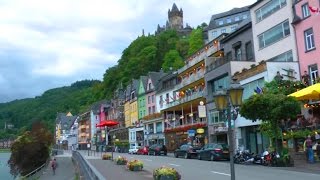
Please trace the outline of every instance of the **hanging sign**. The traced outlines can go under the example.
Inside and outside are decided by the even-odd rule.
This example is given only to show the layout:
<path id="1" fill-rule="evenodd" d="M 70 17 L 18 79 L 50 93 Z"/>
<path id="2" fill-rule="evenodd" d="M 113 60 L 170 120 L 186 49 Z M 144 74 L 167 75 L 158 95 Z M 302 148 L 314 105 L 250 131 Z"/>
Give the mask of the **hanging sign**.
<path id="1" fill-rule="evenodd" d="M 199 118 L 206 118 L 206 109 L 205 105 L 199 105 L 198 108 Z"/>

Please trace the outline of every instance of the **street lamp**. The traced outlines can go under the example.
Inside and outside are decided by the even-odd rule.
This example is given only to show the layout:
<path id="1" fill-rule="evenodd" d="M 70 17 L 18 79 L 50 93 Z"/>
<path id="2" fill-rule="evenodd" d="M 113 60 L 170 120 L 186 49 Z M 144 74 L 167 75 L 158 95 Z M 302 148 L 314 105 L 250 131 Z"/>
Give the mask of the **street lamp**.
<path id="1" fill-rule="evenodd" d="M 115 142 L 116 136 L 114 134 L 113 136 L 112 139 L 113 137 L 113 142 L 112 155 L 112 162 L 113 160 L 113 153 L 115 146 Z"/>
<path id="2" fill-rule="evenodd" d="M 231 123 L 232 116 L 231 113 L 231 108 L 235 109 L 242 104 L 242 101 L 243 89 L 239 83 L 234 82 L 230 84 L 230 88 L 226 90 L 221 90 L 217 91 L 214 95 L 215 101 L 216 106 L 219 111 L 227 110 L 228 129 L 229 143 L 230 162 L 230 166 L 231 180 L 235 180 L 235 176 L 234 161 L 233 157 L 234 155 L 234 147 Z M 238 114 L 234 117 L 235 120 Z"/>

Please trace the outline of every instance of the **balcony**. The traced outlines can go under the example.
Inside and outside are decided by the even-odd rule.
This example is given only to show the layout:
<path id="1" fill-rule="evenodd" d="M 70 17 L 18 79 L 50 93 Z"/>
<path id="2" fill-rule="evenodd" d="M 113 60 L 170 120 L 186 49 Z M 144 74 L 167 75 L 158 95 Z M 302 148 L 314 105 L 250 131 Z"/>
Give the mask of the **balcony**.
<path id="1" fill-rule="evenodd" d="M 177 88 L 180 89 L 188 85 L 201 79 L 202 78 L 204 78 L 204 73 L 205 75 L 204 71 L 202 71 L 190 76 L 187 78 L 183 80 L 182 81 L 181 83 L 177 85 Z"/>
<path id="2" fill-rule="evenodd" d="M 201 61 L 205 60 L 206 58 L 215 52 L 219 49 L 220 49 L 219 45 L 213 42 L 211 42 L 208 44 L 200 50 L 190 57 L 187 60 L 188 63 L 183 67 L 178 70 L 178 74 L 179 74 L 190 68 Z"/>
<path id="3" fill-rule="evenodd" d="M 229 61 L 225 59 L 227 58 L 222 57 L 211 57 L 207 59 L 206 66 L 206 72 L 209 72 L 229 62 Z"/>
<path id="4" fill-rule="evenodd" d="M 81 124 L 80 129 L 85 129 L 86 127 L 86 125 L 82 125 Z"/>
<path id="5" fill-rule="evenodd" d="M 205 88 L 201 91 L 196 92 L 189 96 L 186 96 L 182 98 L 178 99 L 175 101 L 173 101 L 168 104 L 167 103 L 167 108 L 170 108 L 178 105 L 181 104 L 194 100 L 199 98 L 204 97 L 205 94 L 204 94 L 206 90 L 206 88 Z"/>

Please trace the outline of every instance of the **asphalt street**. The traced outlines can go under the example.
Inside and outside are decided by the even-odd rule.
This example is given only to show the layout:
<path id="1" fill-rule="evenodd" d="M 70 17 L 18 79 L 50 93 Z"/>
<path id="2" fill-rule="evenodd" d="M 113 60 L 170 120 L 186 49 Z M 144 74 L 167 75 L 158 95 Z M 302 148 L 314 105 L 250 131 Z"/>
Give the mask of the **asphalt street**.
<path id="1" fill-rule="evenodd" d="M 144 161 L 144 170 L 148 171 L 152 174 L 153 169 L 163 166 L 167 166 L 172 167 L 178 170 L 182 176 L 182 180 L 192 180 L 196 179 L 207 180 L 217 179 L 222 180 L 230 180 L 230 167 L 229 162 L 223 161 L 208 161 L 193 159 L 173 158 L 175 157 L 159 156 L 135 155 L 114 153 L 114 157 L 120 156 L 124 156 L 130 159 L 138 159 Z M 286 180 L 284 179 L 297 180 L 305 179 L 312 180 L 320 180 L 320 173 L 318 174 L 290 171 L 275 167 L 267 167 L 256 165 L 237 165 L 236 163 L 235 168 L 236 179 L 239 180 Z M 89 158 L 94 160 L 94 157 Z"/>

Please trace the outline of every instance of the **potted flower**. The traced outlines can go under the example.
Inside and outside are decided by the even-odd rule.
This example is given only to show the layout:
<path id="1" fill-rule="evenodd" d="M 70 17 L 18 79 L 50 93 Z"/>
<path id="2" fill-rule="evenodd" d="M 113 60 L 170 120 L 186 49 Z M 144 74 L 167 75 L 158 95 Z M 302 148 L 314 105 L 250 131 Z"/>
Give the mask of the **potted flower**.
<path id="1" fill-rule="evenodd" d="M 132 171 L 141 171 L 143 168 L 143 162 L 139 160 L 131 160 L 133 161 L 129 161 L 127 165 L 128 169 Z"/>
<path id="2" fill-rule="evenodd" d="M 154 180 L 179 180 L 181 179 L 181 175 L 180 174 L 176 169 L 168 167 L 162 167 L 155 169 L 153 172 L 153 176 Z"/>
<path id="3" fill-rule="evenodd" d="M 116 158 L 116 164 L 119 165 L 126 165 L 128 161 L 125 157 L 118 156 L 120 157 Z"/>
<path id="4" fill-rule="evenodd" d="M 111 155 L 110 154 L 106 154 L 106 153 L 102 155 L 102 160 L 111 160 Z"/>

